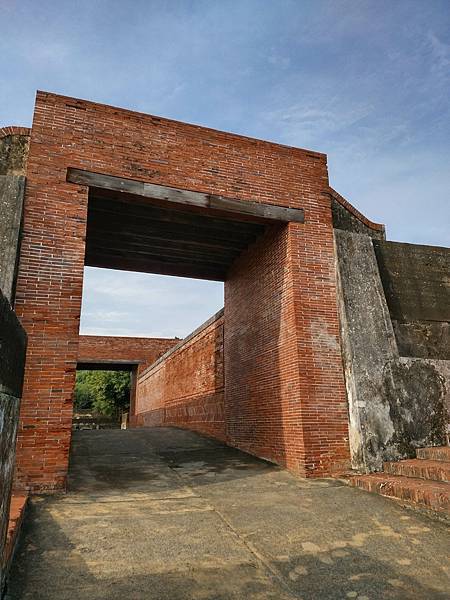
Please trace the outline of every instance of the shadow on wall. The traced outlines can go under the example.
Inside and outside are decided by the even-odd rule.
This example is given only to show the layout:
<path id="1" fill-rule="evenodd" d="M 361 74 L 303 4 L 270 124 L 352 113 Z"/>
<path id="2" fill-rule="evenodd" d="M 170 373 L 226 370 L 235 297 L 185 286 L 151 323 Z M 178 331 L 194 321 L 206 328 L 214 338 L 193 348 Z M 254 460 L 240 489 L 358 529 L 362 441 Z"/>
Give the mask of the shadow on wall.
<path id="1" fill-rule="evenodd" d="M 301 475 L 323 476 L 348 466 L 348 434 L 345 395 L 340 388 L 342 377 L 337 325 L 332 318 L 335 299 L 330 290 L 334 274 L 328 260 L 333 248 L 323 251 L 323 256 L 306 256 L 304 265 L 299 263 L 308 243 L 301 225 L 273 225 L 235 260 L 226 277 L 224 315 L 216 315 L 140 375 L 137 386 L 136 417 L 131 421 L 138 426 L 172 425 L 187 428 L 212 436 L 249 453 L 284 466 Z"/>
<path id="2" fill-rule="evenodd" d="M 274 226 L 244 252 L 231 267 L 225 285 L 225 412 L 227 432 L 227 443 L 249 453 L 297 471 L 299 466 L 294 450 L 293 436 L 299 442 L 295 419 L 290 424 L 286 414 L 298 401 L 298 379 L 297 374 L 295 316 L 292 305 L 292 282 L 289 267 L 289 226 Z M 289 436 L 285 430 L 286 421 L 289 427 Z"/>
<path id="3" fill-rule="evenodd" d="M 190 429 L 213 437 L 250 453 L 282 465 L 299 468 L 294 457 L 290 462 L 286 457 L 285 417 L 298 391 L 296 370 L 292 358 L 296 351 L 295 320 L 291 304 L 290 273 L 288 267 L 288 227 L 272 226 L 268 232 L 241 254 L 232 266 L 225 285 L 225 309 L 216 314 L 179 344 L 164 355 L 138 377 L 137 390 L 136 414 L 131 422 L 138 426 L 155 426 L 170 425 Z M 298 435 L 291 425 L 290 435 Z"/>

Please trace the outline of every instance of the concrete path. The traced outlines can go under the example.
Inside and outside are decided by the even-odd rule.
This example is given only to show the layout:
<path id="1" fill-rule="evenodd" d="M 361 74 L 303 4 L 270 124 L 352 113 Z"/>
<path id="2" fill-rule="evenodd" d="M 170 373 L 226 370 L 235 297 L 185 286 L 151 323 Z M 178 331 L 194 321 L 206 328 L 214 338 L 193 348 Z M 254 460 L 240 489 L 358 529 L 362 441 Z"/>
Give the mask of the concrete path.
<path id="1" fill-rule="evenodd" d="M 280 469 L 192 433 L 170 428 L 120 431 L 81 431 L 74 434 L 69 495 L 34 498 L 11 576 L 8 600 L 160 600 L 213 599 L 259 600 L 378 599 L 428 600 L 449 598 L 450 585 L 448 572 L 449 538 L 445 525 L 407 510 L 386 499 L 355 489 L 333 480 L 300 480 Z"/>

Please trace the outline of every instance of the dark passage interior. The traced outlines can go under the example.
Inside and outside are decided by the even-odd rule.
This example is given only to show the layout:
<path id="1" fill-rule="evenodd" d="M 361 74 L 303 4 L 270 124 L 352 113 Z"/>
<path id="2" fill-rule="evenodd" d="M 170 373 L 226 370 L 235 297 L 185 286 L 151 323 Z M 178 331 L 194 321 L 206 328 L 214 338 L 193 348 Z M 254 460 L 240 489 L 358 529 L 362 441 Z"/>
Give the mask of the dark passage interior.
<path id="1" fill-rule="evenodd" d="M 143 199 L 117 192 L 90 187 L 89 197 L 85 264 L 89 266 L 155 273 L 169 275 L 223 281 L 230 266 L 245 248 L 264 232 L 265 225 L 203 214 L 193 208 L 183 210 L 178 207 L 163 208 Z"/>

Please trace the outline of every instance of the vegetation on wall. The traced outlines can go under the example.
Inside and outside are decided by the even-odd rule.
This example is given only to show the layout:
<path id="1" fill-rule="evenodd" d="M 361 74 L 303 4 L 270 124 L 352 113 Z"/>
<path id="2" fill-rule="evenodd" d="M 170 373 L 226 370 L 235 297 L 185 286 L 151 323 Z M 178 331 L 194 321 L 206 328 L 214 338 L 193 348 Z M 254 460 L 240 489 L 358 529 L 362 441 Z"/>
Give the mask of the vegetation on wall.
<path id="1" fill-rule="evenodd" d="M 78 371 L 76 379 L 74 408 L 77 410 L 92 410 L 94 413 L 109 416 L 113 416 L 129 408 L 130 386 L 130 373 L 122 371 Z"/>

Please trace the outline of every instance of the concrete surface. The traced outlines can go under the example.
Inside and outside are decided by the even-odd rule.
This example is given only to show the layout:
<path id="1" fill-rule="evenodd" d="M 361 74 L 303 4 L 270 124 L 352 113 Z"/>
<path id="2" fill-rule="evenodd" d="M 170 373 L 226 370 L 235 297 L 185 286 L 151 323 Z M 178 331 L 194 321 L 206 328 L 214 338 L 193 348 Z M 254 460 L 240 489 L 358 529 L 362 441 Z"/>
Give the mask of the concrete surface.
<path id="1" fill-rule="evenodd" d="M 301 480 L 272 465 L 190 432 L 167 428 L 130 430 L 82 431 L 74 433 L 70 477 L 70 491 L 66 496 L 34 497 L 11 577 L 8 600 L 36 600 L 233 599 L 360 599 L 448 599 L 448 531 L 443 524 L 406 510 L 389 500 L 350 487 L 337 480 Z"/>

